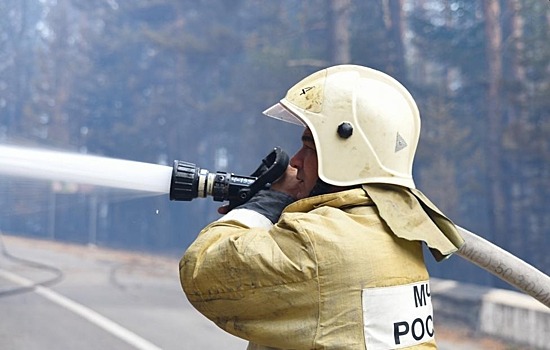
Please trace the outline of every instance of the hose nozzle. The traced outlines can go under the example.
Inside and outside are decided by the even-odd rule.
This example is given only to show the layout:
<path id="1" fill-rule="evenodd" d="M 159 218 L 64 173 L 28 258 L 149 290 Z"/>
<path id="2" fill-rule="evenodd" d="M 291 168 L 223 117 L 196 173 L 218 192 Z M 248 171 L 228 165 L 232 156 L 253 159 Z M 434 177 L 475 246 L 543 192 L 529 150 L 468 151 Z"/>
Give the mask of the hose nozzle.
<path id="1" fill-rule="evenodd" d="M 212 196 L 215 201 L 229 201 L 229 207 L 232 208 L 245 202 L 257 192 L 262 189 L 267 188 L 285 172 L 289 162 L 289 156 L 280 148 L 276 146 L 262 161 L 262 163 L 254 173 L 249 176 L 236 175 L 232 173 L 222 172 L 211 173 L 207 170 L 199 167 L 192 163 L 176 160 L 174 162 L 169 195 L 170 200 L 183 201 L 190 201 L 194 198 Z"/>

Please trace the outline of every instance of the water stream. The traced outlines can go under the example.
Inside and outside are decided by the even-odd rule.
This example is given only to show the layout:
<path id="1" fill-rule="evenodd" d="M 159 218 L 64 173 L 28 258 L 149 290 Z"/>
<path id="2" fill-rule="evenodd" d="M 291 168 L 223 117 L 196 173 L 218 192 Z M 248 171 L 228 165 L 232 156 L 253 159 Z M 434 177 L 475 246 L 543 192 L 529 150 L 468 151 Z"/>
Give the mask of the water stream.
<path id="1" fill-rule="evenodd" d="M 23 178 L 66 182 L 145 192 L 152 194 L 164 194 L 169 192 L 172 167 L 147 163 L 96 156 L 74 153 L 38 149 L 7 145 L 0 145 L 0 176 L 12 176 L 18 178 Z"/>

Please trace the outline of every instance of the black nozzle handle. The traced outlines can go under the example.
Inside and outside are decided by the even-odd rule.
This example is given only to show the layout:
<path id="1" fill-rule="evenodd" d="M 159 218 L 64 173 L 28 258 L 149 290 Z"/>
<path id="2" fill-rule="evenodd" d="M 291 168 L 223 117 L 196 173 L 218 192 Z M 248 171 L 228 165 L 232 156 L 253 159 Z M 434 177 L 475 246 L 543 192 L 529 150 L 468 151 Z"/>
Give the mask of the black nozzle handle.
<path id="1" fill-rule="evenodd" d="M 252 184 L 251 188 L 256 189 L 256 192 L 267 185 L 275 181 L 284 174 L 288 166 L 289 162 L 289 157 L 287 153 L 283 151 L 280 147 L 275 147 L 262 161 L 262 163 L 251 176 L 259 178 Z"/>
<path id="2" fill-rule="evenodd" d="M 250 176 L 258 178 L 247 188 L 242 189 L 237 199 L 230 200 L 229 205 L 229 209 L 231 209 L 246 202 L 255 194 L 262 189 L 266 188 L 284 174 L 289 164 L 289 155 L 279 147 L 275 147 L 262 161 L 261 165 Z"/>

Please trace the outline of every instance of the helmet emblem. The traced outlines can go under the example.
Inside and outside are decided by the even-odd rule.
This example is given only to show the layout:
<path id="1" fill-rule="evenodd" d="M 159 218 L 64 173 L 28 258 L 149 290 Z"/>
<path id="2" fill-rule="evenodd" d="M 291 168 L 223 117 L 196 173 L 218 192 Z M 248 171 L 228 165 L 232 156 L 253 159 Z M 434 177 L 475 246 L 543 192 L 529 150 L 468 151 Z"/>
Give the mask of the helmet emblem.
<path id="1" fill-rule="evenodd" d="M 398 131 L 396 138 L 395 153 L 407 147 L 408 146 L 406 142 L 402 136 L 401 136 Z"/>
<path id="2" fill-rule="evenodd" d="M 300 95 L 304 95 L 310 90 L 314 88 L 312 87 L 305 87 L 307 88 L 302 88 L 301 91 Z"/>

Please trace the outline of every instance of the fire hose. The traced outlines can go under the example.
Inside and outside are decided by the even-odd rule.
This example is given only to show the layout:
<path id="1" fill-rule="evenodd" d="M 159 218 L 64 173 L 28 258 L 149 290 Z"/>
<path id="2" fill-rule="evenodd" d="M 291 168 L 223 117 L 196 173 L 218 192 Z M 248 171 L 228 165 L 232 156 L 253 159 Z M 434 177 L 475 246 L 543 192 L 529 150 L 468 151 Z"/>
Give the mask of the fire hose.
<path id="1" fill-rule="evenodd" d="M 459 226 L 456 226 L 459 232 L 465 241 L 464 245 L 460 248 L 456 254 L 482 268 L 518 289 L 524 292 L 550 308 L 550 277 L 536 268 L 496 245 L 469 231 Z"/>

